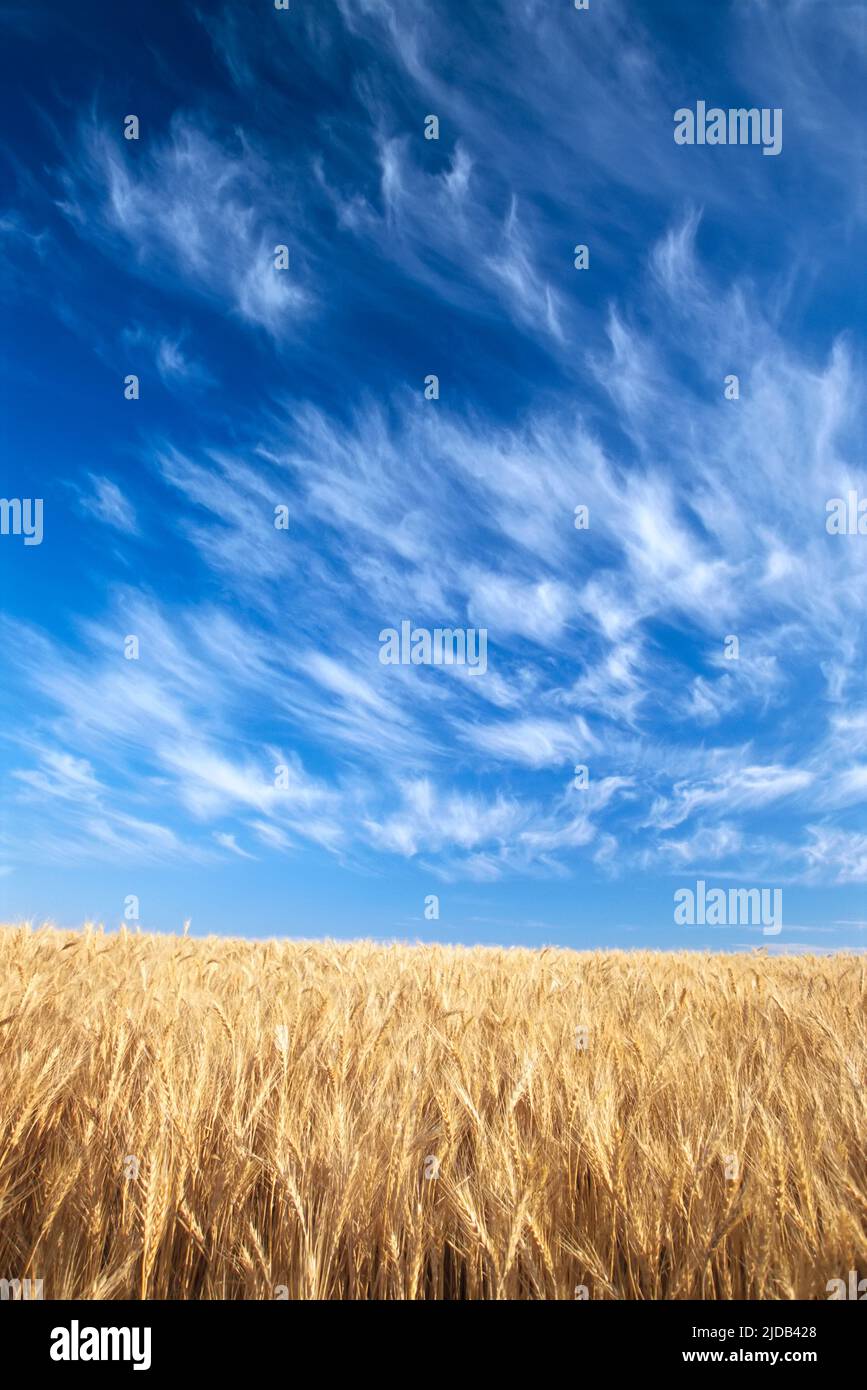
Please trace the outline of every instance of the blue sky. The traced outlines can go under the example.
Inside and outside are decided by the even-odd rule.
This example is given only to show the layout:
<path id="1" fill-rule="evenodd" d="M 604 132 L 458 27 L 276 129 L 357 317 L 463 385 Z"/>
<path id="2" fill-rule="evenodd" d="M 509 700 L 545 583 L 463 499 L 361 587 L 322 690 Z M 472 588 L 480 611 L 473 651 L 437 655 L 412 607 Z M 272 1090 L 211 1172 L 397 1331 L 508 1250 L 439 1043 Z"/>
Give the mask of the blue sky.
<path id="1" fill-rule="evenodd" d="M 2 25 L 3 497 L 44 499 L 43 543 L 1 535 L 3 702 L 0 910 L 4 917 L 119 923 L 133 894 L 145 929 L 246 934 L 330 935 L 577 946 L 858 949 L 867 944 L 867 536 L 827 533 L 827 500 L 867 492 L 863 428 L 865 8 L 847 0 L 590 0 L 518 0 L 474 6 L 437 0 L 259 0 L 248 4 L 8 6 Z M 782 889 L 784 928 L 675 926 L 672 894 L 698 882 Z M 675 144 L 674 111 L 697 104 L 782 109 L 783 149 Z M 487 669 L 382 664 L 379 633 L 402 623 L 488 630 Z M 140 399 L 124 399 L 127 374 L 139 376 Z M 589 269 L 574 268 L 576 245 L 589 247 Z"/>

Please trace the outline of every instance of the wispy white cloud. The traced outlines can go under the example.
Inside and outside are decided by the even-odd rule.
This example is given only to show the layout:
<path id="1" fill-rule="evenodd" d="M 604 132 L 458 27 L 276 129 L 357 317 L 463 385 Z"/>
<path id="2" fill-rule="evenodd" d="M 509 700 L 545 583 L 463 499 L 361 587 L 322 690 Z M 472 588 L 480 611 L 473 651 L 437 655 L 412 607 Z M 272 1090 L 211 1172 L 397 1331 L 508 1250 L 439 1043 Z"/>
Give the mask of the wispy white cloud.
<path id="1" fill-rule="evenodd" d="M 81 505 L 85 511 L 97 518 L 101 522 L 129 535 L 135 535 L 138 531 L 135 509 L 116 482 L 109 478 L 91 474 L 89 478 L 91 491 L 81 496 Z"/>
<path id="2" fill-rule="evenodd" d="M 170 332 L 147 328 L 139 323 L 121 333 L 124 347 L 135 362 L 134 354 L 141 350 L 153 361 L 163 383 L 171 389 L 187 391 L 191 388 L 203 388 L 214 384 L 214 377 L 203 361 L 191 353 L 187 346 L 187 335 L 183 332 Z"/>
<path id="3" fill-rule="evenodd" d="M 696 812 L 712 807 L 725 813 L 744 808 L 761 807 L 804 790 L 813 782 L 813 775 L 805 769 L 783 767 L 778 765 L 728 767 L 704 783 L 676 783 L 671 798 L 659 798 L 651 808 L 649 823 L 659 829 L 669 829 L 683 822 Z"/>
<path id="4" fill-rule="evenodd" d="M 598 740 L 594 737 L 585 721 L 579 717 L 570 723 L 530 718 L 485 725 L 463 725 L 460 731 L 463 738 L 480 750 L 506 762 L 512 762 L 535 768 L 562 766 L 566 763 L 579 761 L 582 756 L 588 756 L 599 747 Z"/>
<path id="5" fill-rule="evenodd" d="M 255 857 L 240 847 L 237 842 L 235 834 L 226 832 L 214 832 L 214 840 L 223 848 L 228 850 L 240 857 L 249 860 L 255 859 Z"/>
<path id="6" fill-rule="evenodd" d="M 867 882 L 867 833 L 823 826 L 809 826 L 808 831 L 810 838 L 801 849 L 806 863 L 806 877 L 813 882 L 835 882 L 840 884 L 861 883 Z"/>
<path id="7" fill-rule="evenodd" d="M 65 171 L 62 208 L 85 236 L 98 236 L 107 247 L 132 253 L 133 263 L 141 274 L 163 280 L 169 276 L 280 339 L 314 304 L 296 219 L 285 196 L 278 201 L 271 187 L 266 162 L 240 135 L 231 150 L 187 116 L 177 115 L 165 137 L 150 138 L 134 162 L 122 138 L 112 138 L 106 127 L 93 122 L 83 130 L 78 161 Z M 276 268 L 275 249 L 279 244 L 290 248 L 289 268 Z"/>
<path id="8" fill-rule="evenodd" d="M 730 6 L 731 34 L 762 37 L 731 60 L 756 91 L 773 78 L 797 115 L 787 127 L 787 162 L 696 160 L 668 137 L 685 79 L 631 5 L 611 0 L 589 46 L 583 15 L 536 0 L 498 7 L 494 46 L 475 42 L 481 20 L 469 6 L 444 12 L 416 0 L 340 0 L 330 19 L 307 6 L 289 54 L 231 9 L 199 17 L 246 107 L 243 129 L 190 104 L 134 146 L 92 116 L 63 156 L 60 203 L 67 238 L 138 280 L 143 300 L 97 342 L 104 365 L 118 347 L 175 393 L 171 416 L 137 445 L 142 485 L 120 486 L 103 462 L 78 495 L 84 511 L 126 538 L 167 537 L 178 582 L 114 590 L 91 619 L 54 638 L 14 625 L 4 646 L 27 701 L 10 735 L 20 842 L 78 851 L 251 856 L 318 851 L 380 865 L 393 855 L 483 885 L 510 873 L 560 874 L 579 863 L 606 874 L 710 865 L 816 883 L 862 883 L 866 848 L 844 817 L 867 793 L 864 592 L 867 550 L 826 534 L 826 498 L 867 486 L 861 449 L 864 394 L 854 342 L 829 322 L 801 335 L 800 294 L 813 266 L 809 208 L 790 231 L 766 180 L 802 182 L 804 150 L 822 154 L 822 189 L 853 183 L 852 151 L 828 148 L 826 118 L 842 101 L 804 43 L 827 9 L 805 1 L 777 6 L 784 45 L 767 44 L 775 8 L 755 1 Z M 488 628 L 488 672 L 386 667 L 378 661 L 378 632 L 403 621 Z M 231 353 L 219 366 L 208 330 L 218 315 L 246 328 L 256 378 L 245 396 Z M 303 94 L 320 81 L 326 105 L 284 139 L 280 83 L 290 57 Z M 38 220 L 3 214 L 4 241 L 44 255 Z M 287 373 L 288 353 L 316 314 L 321 336 Z M 442 376 L 442 399 L 427 403 L 419 390 L 428 355 Z M 352 340 L 351 374 L 333 358 L 338 318 Z M 345 30 L 354 41 L 337 97 L 334 59 Z M 57 310 L 87 340 L 88 313 L 67 304 Z M 839 5 L 826 23 L 837 42 L 852 22 Z M 205 387 L 232 382 L 231 416 Z M 78 263 L 55 262 L 66 302 Z M 574 243 L 591 246 L 591 271 L 572 268 Z M 441 140 L 423 140 L 425 113 L 439 113 Z M 570 786 L 573 763 L 591 768 L 587 790 Z M 290 270 L 274 269 L 275 243 L 289 246 Z M 756 265 L 748 271 L 750 237 L 766 233 Z M 139 660 L 124 659 L 126 635 L 139 638 Z M 722 656 L 729 634 L 741 642 L 737 662 Z M 722 392 L 728 374 L 739 376 L 737 401 Z M 734 247 L 725 232 L 734 216 L 744 233 Z M 773 274 L 761 264 L 767 248 L 780 252 Z M 741 207 L 765 210 L 754 228 Z"/>

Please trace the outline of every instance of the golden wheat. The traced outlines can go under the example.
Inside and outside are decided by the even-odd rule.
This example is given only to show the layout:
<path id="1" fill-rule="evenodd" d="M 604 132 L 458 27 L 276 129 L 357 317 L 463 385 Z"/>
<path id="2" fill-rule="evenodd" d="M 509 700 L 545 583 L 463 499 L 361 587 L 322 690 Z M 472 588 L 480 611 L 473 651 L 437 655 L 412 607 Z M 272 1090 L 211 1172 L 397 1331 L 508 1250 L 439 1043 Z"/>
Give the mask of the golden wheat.
<path id="1" fill-rule="evenodd" d="M 858 956 L 791 957 L 473 949 L 332 942 L 272 942 L 23 928 L 0 929 L 0 1278 L 42 1279 L 46 1298 L 825 1298 L 827 1280 L 867 1269 L 867 1076 L 865 1072 L 865 965 Z"/>

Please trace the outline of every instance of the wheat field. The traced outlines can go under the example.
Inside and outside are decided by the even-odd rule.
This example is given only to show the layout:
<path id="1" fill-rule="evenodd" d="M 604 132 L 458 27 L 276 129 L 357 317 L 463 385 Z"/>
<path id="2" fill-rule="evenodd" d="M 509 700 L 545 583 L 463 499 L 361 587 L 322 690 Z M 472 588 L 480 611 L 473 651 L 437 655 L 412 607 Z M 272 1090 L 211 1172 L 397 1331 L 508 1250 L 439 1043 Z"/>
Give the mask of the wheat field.
<path id="1" fill-rule="evenodd" d="M 0 1278 L 43 1279 L 44 1298 L 315 1299 L 635 1299 L 826 1298 L 826 1281 L 867 1265 L 865 961 L 853 954 L 830 957 L 505 949 L 179 937 L 14 926 L 0 929 Z"/>

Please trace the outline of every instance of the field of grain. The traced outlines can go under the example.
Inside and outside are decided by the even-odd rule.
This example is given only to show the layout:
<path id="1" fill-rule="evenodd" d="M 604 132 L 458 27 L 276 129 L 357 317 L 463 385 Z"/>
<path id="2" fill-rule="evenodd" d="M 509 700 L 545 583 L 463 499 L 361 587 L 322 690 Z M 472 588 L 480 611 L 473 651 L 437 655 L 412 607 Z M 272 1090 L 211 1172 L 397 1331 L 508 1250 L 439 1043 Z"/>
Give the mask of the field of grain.
<path id="1" fill-rule="evenodd" d="M 857 956 L 795 957 L 472 949 L 331 942 L 262 942 L 0 927 L 0 1278 L 42 1279 L 45 1298 L 655 1299 L 826 1298 L 827 1280 L 867 1268 L 867 1078 L 865 1074 L 865 961 Z"/>

